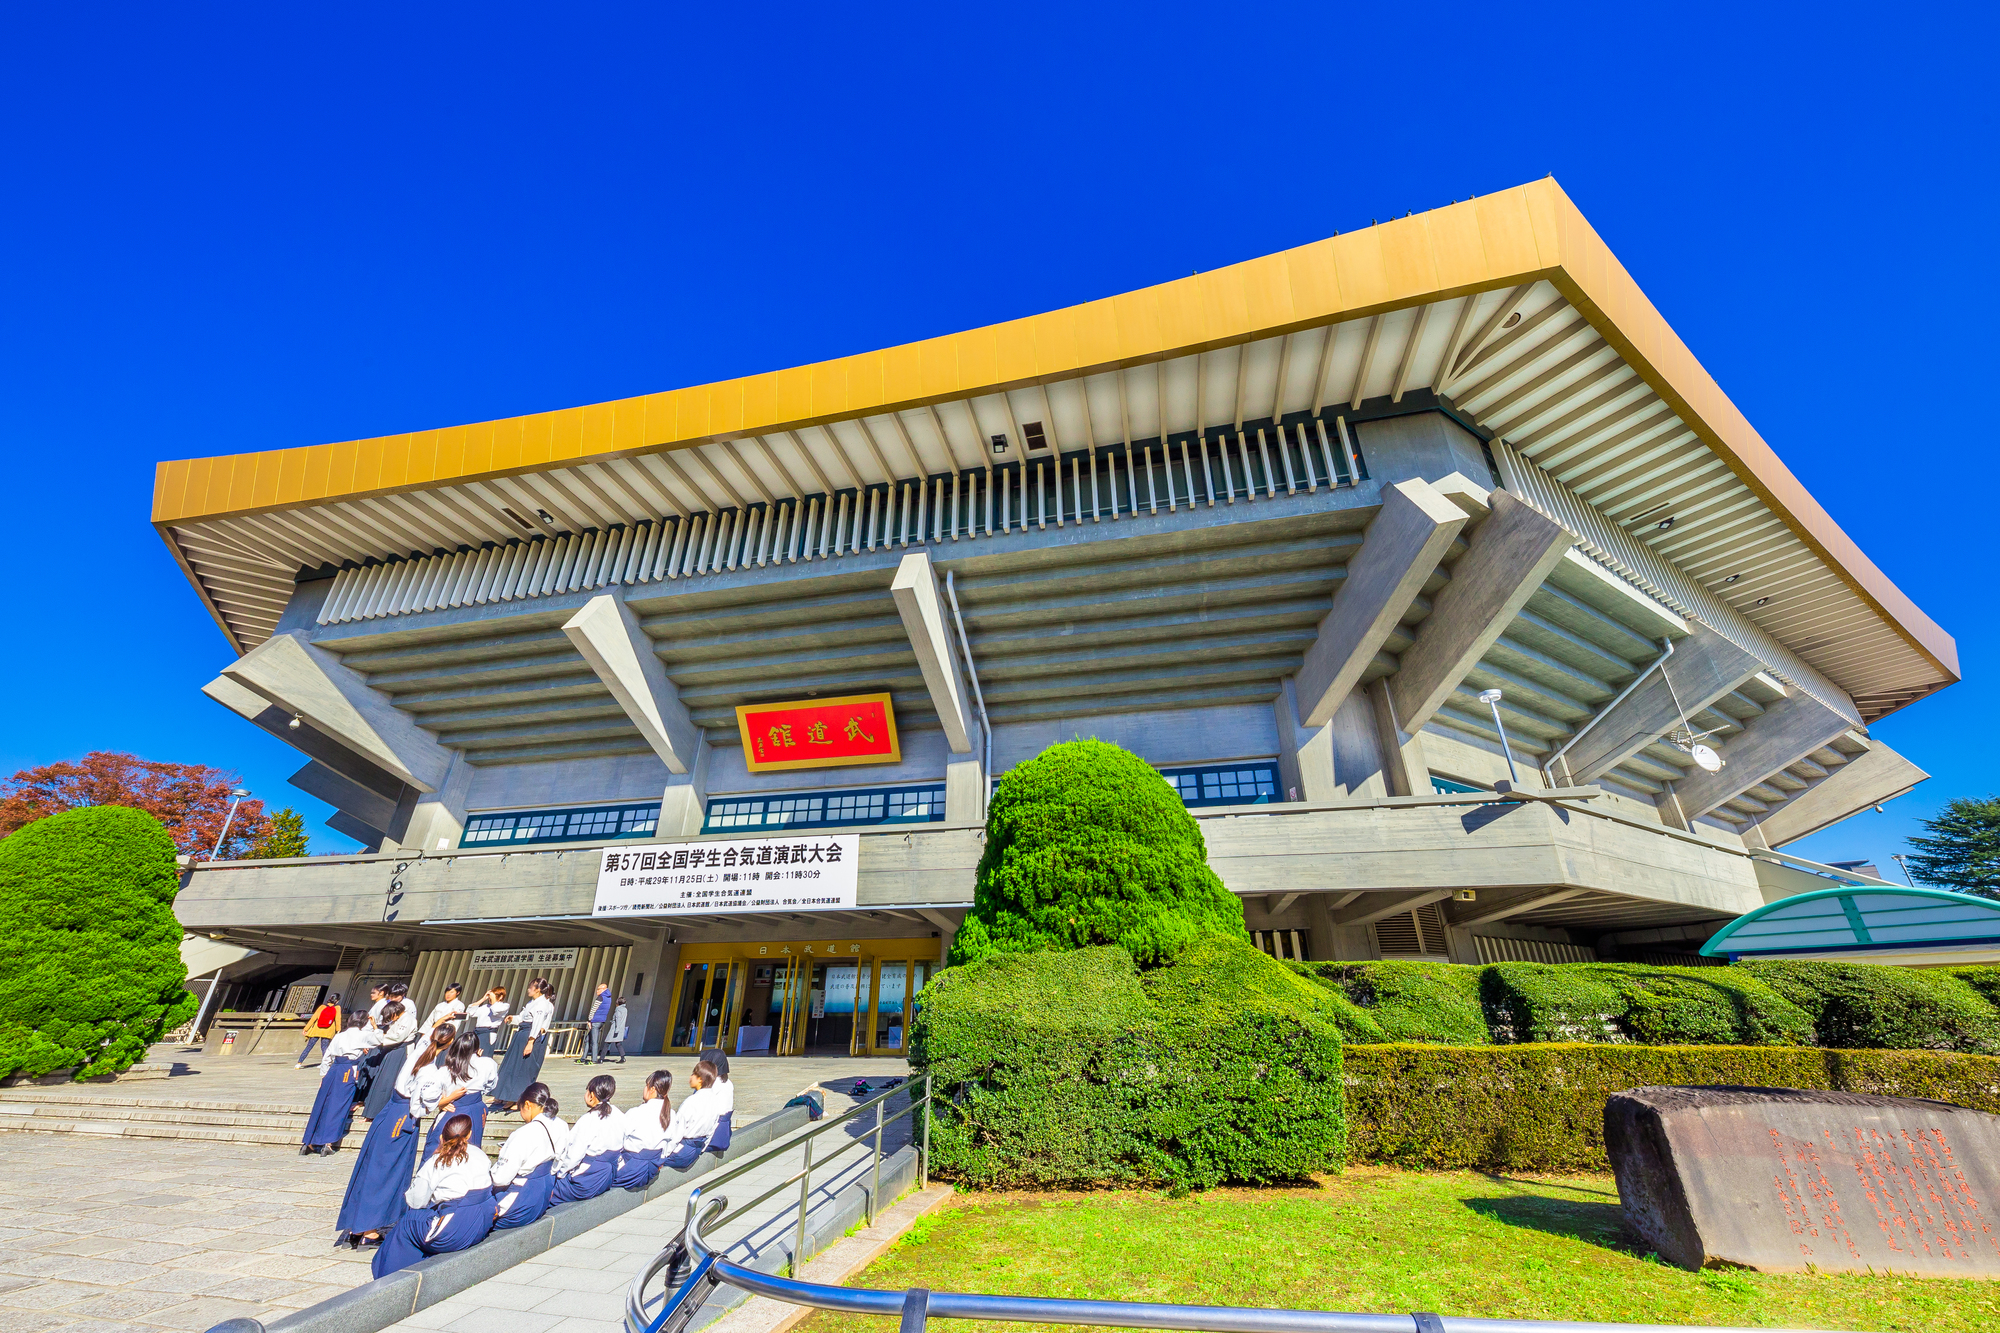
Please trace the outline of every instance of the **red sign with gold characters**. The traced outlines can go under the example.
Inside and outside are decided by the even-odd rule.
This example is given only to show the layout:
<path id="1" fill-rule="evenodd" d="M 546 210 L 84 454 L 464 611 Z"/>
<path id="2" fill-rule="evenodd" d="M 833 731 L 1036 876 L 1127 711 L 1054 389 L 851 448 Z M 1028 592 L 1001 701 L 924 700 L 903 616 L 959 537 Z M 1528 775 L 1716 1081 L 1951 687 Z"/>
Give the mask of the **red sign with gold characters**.
<path id="1" fill-rule="evenodd" d="M 756 772 L 900 762 L 900 751 L 890 694 L 873 694 L 740 706 L 735 711 L 749 771 Z"/>

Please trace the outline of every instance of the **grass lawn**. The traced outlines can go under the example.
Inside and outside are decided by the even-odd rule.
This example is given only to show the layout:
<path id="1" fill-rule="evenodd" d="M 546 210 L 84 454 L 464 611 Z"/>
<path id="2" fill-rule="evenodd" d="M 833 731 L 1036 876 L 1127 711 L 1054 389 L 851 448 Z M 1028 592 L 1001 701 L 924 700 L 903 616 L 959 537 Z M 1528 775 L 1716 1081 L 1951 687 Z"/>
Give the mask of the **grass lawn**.
<path id="1" fill-rule="evenodd" d="M 1646 1258 L 1623 1237 L 1615 1185 L 1609 1176 L 1518 1178 L 1463 1172 L 1418 1173 L 1356 1167 L 1313 1188 L 1215 1191 L 1179 1199 L 1147 1194 L 960 1194 L 932 1213 L 854 1281 L 854 1285 L 1141 1301 L 1616 1322 L 1952 1332 L 2000 1329 L 2000 1283 L 1865 1275 L 1766 1275 L 1742 1271 L 1691 1273 Z M 882 1333 L 893 1320 L 812 1314 L 801 1333 Z M 994 1333 L 1027 1326 L 994 1323 Z"/>

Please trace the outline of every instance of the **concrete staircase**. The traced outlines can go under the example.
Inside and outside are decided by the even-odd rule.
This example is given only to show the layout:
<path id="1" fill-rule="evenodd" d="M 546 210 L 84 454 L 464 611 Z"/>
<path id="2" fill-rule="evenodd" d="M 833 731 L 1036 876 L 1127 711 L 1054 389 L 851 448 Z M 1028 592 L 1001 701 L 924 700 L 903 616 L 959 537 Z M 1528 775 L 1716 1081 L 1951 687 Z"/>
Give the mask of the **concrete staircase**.
<path id="1" fill-rule="evenodd" d="M 118 1137 L 170 1139 L 299 1148 L 310 1106 L 126 1096 L 72 1085 L 71 1089 L 41 1086 L 28 1086 L 0 1089 L 0 1133 L 83 1134 Z M 484 1146 L 489 1155 L 496 1154 L 507 1134 L 521 1125 L 512 1115 L 490 1119 Z M 357 1151 L 366 1132 L 367 1124 L 357 1117 L 341 1147 Z"/>

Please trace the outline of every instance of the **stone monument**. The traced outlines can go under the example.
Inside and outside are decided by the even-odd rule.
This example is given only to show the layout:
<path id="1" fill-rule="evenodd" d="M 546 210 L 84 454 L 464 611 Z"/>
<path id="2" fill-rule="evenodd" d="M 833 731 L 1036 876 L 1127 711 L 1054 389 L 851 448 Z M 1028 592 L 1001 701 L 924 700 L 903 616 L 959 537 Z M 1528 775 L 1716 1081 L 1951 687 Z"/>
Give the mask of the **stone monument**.
<path id="1" fill-rule="evenodd" d="M 1628 1224 L 1662 1259 L 1683 1267 L 1737 1266 L 1772 1272 L 1892 1272 L 1941 1277 L 2000 1277 L 2000 1116 L 1933 1101 L 1832 1092 L 1725 1087 L 1640 1087 L 1610 1096 L 1605 1110 L 1605 1139 Z"/>

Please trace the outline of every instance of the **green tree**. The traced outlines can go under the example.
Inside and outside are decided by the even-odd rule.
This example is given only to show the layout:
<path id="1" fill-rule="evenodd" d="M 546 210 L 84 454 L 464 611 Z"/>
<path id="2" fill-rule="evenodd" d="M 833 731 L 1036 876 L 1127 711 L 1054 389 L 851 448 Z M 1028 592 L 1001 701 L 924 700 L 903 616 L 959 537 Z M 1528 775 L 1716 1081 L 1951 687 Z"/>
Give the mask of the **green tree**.
<path id="1" fill-rule="evenodd" d="M 1928 885 L 2000 899 L 2000 797 L 1990 795 L 1983 798 L 1960 797 L 1951 801 L 1935 817 L 1922 821 L 1929 837 L 1911 837 L 1908 842 L 1918 851 L 1907 859 L 1912 876 Z"/>
<path id="2" fill-rule="evenodd" d="M 139 1060 L 166 1029 L 193 1015 L 197 1000 L 184 989 L 185 969 L 178 952 L 182 933 L 171 908 L 179 886 L 174 842 L 158 820 L 140 811 L 115 805 L 56 813 L 24 826 L 0 843 L 0 1075 L 41 1075 L 74 1066 L 77 1079 L 121 1071 Z"/>
<path id="3" fill-rule="evenodd" d="M 272 859 L 302 857 L 308 856 L 308 837 L 304 831 L 302 815 L 287 806 L 269 816 L 268 831 L 249 850 L 247 859 Z"/>
<path id="4" fill-rule="evenodd" d="M 1059 743 L 1004 775 L 991 802 L 984 853 L 978 866 L 974 904 L 955 940 L 950 961 L 964 964 L 996 954 L 1119 944 L 1144 966 L 1166 962 L 1203 935 L 1220 935 L 1247 942 L 1242 906 L 1207 865 L 1205 842 L 1177 792 L 1147 763 L 1119 747 L 1092 739 Z"/>

